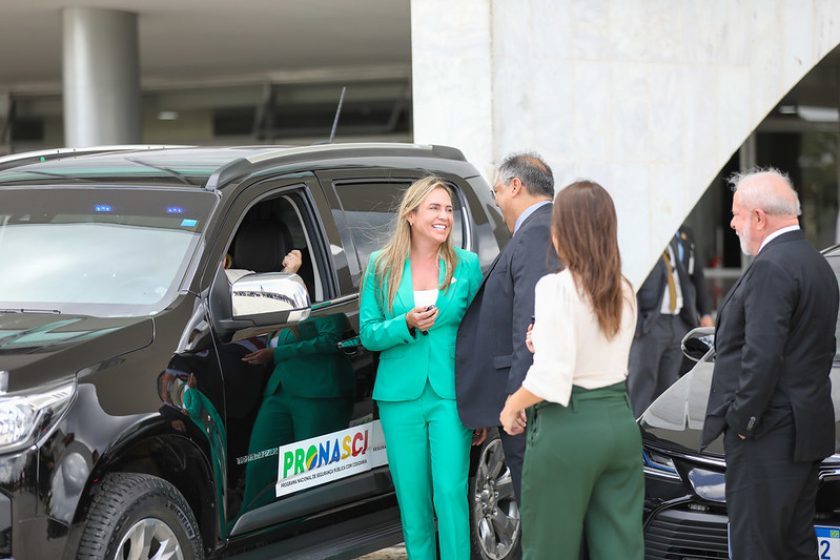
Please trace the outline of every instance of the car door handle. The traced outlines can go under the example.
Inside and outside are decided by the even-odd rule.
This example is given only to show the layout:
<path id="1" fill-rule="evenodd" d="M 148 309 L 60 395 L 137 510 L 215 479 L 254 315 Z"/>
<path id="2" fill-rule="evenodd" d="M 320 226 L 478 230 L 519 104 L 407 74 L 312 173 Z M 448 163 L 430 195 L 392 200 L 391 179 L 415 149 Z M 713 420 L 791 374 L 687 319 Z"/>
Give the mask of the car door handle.
<path id="1" fill-rule="evenodd" d="M 337 347 L 347 356 L 354 356 L 360 353 L 363 348 L 359 335 L 354 337 L 342 340 L 337 343 Z"/>

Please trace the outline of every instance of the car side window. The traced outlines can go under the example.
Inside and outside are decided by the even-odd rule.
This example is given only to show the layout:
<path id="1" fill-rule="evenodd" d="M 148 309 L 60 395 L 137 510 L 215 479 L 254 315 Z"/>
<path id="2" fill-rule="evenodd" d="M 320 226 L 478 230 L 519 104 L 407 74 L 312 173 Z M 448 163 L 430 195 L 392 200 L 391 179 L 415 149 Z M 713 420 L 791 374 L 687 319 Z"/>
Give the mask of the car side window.
<path id="1" fill-rule="evenodd" d="M 358 287 L 362 272 L 372 252 L 383 247 L 390 235 L 394 215 L 404 192 L 411 184 L 410 180 L 401 181 L 387 180 L 356 180 L 352 181 L 337 181 L 332 184 L 342 209 L 333 212 L 342 212 L 341 220 L 345 225 L 341 233 L 345 247 L 354 247 L 358 266 L 352 266 L 354 286 Z M 463 205 L 461 201 L 462 195 L 456 187 L 450 184 L 455 194 L 453 202 L 454 220 L 452 231 L 453 242 L 456 246 L 463 247 L 464 233 Z M 353 256 L 348 254 L 348 260 L 352 260 Z"/>
<path id="2" fill-rule="evenodd" d="M 259 202 L 249 210 L 241 223 L 228 247 L 225 266 L 231 270 L 241 270 L 255 272 L 279 272 L 284 270 L 284 259 L 293 251 L 299 251 L 300 260 L 291 259 L 293 264 L 290 270 L 295 272 L 304 280 L 313 302 L 323 301 L 325 297 L 324 283 L 318 262 L 312 250 L 313 243 L 304 218 L 305 207 L 299 197 L 292 193 L 268 198 Z"/>

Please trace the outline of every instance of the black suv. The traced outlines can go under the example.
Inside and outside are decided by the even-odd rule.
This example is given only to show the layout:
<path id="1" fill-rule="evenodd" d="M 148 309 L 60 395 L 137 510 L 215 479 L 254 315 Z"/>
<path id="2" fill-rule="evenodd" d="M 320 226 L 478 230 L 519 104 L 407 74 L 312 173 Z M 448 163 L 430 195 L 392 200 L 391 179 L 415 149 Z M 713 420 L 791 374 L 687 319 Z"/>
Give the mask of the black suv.
<path id="1" fill-rule="evenodd" d="M 207 556 L 348 558 L 401 540 L 399 519 L 372 392 L 377 358 L 358 344 L 358 291 L 368 254 L 381 245 L 400 193 L 414 180 L 432 172 L 444 178 L 456 193 L 453 238 L 488 266 L 509 236 L 493 206 L 487 184 L 457 149 L 436 146 L 358 144 L 304 147 L 184 148 L 116 148 L 34 154 L 0 159 L 0 464 L 0 558 L 201 558 Z M 475 453 L 470 491 L 476 556 L 497 560 L 514 554 L 519 524 L 509 478 L 496 438 Z M 291 355 L 280 392 L 270 366 L 243 362 L 244 355 L 277 344 Z M 293 248 L 301 251 L 303 263 L 296 274 L 281 271 L 283 258 Z M 312 404 L 326 398 L 333 405 L 325 412 L 313 414 Z"/>

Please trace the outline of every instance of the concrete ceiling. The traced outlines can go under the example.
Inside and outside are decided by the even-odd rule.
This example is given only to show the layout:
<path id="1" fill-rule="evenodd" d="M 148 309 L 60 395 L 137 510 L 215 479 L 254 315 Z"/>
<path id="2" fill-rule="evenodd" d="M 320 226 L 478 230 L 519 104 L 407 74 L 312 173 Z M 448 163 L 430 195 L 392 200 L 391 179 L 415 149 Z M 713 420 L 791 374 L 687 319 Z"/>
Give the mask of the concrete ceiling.
<path id="1" fill-rule="evenodd" d="M 410 71 L 410 17 L 408 0 L 91 0 L 84 2 L 69 0 L 0 0 L 0 91 L 20 92 L 58 89 L 61 81 L 62 8 L 78 6 L 109 8 L 138 13 L 142 78 L 144 82 L 186 82 L 196 80 L 233 80 L 273 75 L 291 80 L 330 74 L 408 75 Z"/>

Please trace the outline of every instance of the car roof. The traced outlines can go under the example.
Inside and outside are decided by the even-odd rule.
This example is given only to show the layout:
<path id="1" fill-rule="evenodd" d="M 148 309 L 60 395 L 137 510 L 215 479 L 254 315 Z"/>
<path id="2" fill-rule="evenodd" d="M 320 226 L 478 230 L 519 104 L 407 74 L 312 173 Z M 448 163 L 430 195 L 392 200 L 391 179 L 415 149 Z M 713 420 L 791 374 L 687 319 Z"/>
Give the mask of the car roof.
<path id="1" fill-rule="evenodd" d="M 355 143 L 351 144 L 328 144 L 300 147 L 267 145 L 226 147 L 121 146 L 97 147 L 78 150 L 59 150 L 17 154 L 0 159 L 0 186 L 59 184 L 107 184 L 112 185 L 133 184 L 174 185 L 216 188 L 228 183 L 233 178 L 280 165 L 317 168 L 320 163 L 360 165 L 384 158 L 429 158 L 465 161 L 463 154 L 457 149 L 441 146 L 391 143 Z"/>

